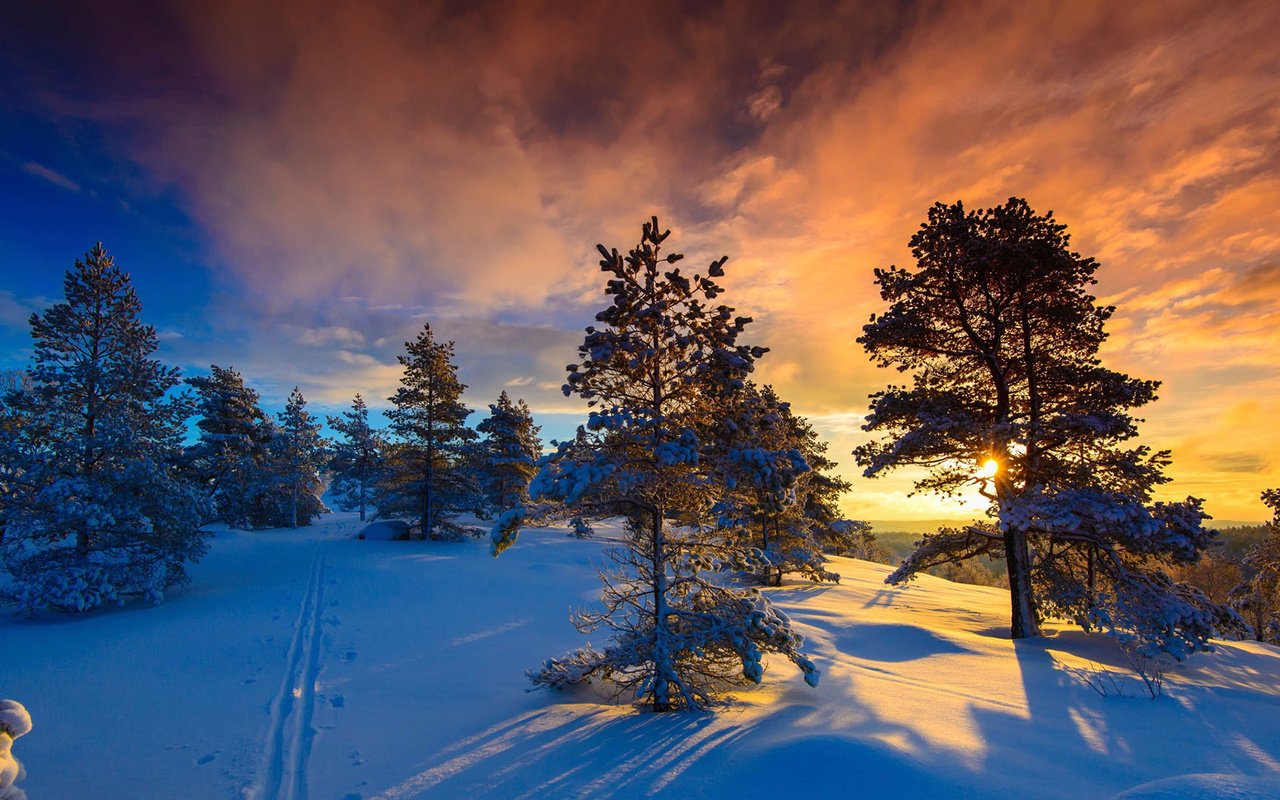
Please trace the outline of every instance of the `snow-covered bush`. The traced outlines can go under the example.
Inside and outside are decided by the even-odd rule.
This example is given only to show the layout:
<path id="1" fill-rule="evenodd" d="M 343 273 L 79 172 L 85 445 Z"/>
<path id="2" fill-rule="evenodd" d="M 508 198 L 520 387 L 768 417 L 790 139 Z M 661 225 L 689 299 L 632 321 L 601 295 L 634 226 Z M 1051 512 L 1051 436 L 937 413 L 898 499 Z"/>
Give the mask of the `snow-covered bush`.
<path id="1" fill-rule="evenodd" d="M 26 794 L 14 784 L 25 776 L 25 772 L 21 764 L 11 752 L 14 741 L 32 730 L 32 720 L 26 708 L 15 700 L 0 700 L 0 800 L 26 800 Z"/>

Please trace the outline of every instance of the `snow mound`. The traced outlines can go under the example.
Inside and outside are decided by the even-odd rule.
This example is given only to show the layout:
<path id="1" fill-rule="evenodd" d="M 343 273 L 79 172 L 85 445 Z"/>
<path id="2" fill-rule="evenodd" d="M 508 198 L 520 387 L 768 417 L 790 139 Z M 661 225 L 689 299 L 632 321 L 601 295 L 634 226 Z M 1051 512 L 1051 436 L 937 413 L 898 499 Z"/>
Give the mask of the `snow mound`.
<path id="1" fill-rule="evenodd" d="M 13 756 L 11 752 L 13 741 L 29 732 L 33 728 L 30 715 L 22 704 L 12 700 L 0 700 L 0 800 L 25 800 L 25 794 L 13 784 L 24 777 L 24 771 L 21 764 Z"/>
<path id="2" fill-rule="evenodd" d="M 7 733 L 11 738 L 16 739 L 30 732 L 33 726 L 29 711 L 20 703 L 13 700 L 0 700 L 0 733 Z"/>
<path id="3" fill-rule="evenodd" d="M 384 541 L 408 539 L 410 524 L 402 520 L 384 520 L 369 524 L 359 532 L 358 538 L 363 540 Z"/>
<path id="4" fill-rule="evenodd" d="M 1176 776 L 1145 783 L 1116 795 L 1113 800 L 1272 800 L 1280 796 L 1280 774 L 1264 777 L 1217 773 L 1202 773 Z"/>

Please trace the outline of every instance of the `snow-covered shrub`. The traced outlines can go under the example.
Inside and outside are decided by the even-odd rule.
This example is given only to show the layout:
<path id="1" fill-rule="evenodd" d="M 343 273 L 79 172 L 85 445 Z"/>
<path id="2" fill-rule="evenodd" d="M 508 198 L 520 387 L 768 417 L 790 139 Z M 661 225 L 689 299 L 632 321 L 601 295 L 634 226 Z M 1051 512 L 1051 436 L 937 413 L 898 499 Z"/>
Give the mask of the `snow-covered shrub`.
<path id="1" fill-rule="evenodd" d="M 26 775 L 21 763 L 11 754 L 14 741 L 32 730 L 32 720 L 25 707 L 16 701 L 5 699 L 0 701 L 0 800 L 26 800 L 26 794 L 14 784 Z"/>

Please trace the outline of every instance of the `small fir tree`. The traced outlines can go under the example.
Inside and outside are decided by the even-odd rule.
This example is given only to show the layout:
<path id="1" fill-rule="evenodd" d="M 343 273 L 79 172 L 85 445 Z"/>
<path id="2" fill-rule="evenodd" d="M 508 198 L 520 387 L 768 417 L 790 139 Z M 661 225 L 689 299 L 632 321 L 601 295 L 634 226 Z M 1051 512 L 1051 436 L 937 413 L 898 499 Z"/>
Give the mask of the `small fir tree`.
<path id="1" fill-rule="evenodd" d="M 539 427 L 534 424 L 531 413 L 523 400 L 511 401 L 506 392 L 502 391 L 497 403 L 489 405 L 490 415 L 477 425 L 477 430 L 483 437 L 481 444 L 482 459 L 480 484 L 488 505 L 500 513 L 528 501 L 528 486 L 537 469 L 537 461 L 541 454 L 541 444 L 538 438 Z"/>
<path id="2" fill-rule="evenodd" d="M 299 388 L 295 387 L 289 397 L 284 411 L 277 416 L 278 423 L 268 450 L 269 457 L 264 470 L 265 478 L 260 486 L 255 505 L 259 512 L 256 516 L 255 527 L 296 527 L 310 525 L 315 518 L 326 511 L 321 498 L 323 483 L 320 472 L 328 460 L 327 443 L 320 434 L 320 423 L 306 409 L 306 402 Z"/>
<path id="3" fill-rule="evenodd" d="M 544 459 L 530 489 L 532 497 L 554 502 L 580 521 L 621 515 L 626 523 L 625 545 L 612 551 L 614 568 L 602 573 L 604 612 L 581 614 L 574 620 L 583 632 L 602 626 L 610 632 L 610 644 L 602 651 L 587 646 L 530 674 L 535 685 L 557 687 L 601 677 L 645 702 L 655 711 L 706 707 L 727 683 L 762 680 L 764 652 L 777 652 L 793 661 L 815 686 L 819 671 L 800 651 L 802 639 L 758 590 L 742 590 L 714 574 L 751 567 L 739 543 L 702 524 L 725 491 L 718 477 L 730 469 L 731 456 L 714 434 L 715 421 L 727 410 L 763 350 L 736 342 L 750 318 L 735 317 L 731 308 L 711 302 L 723 291 L 713 280 L 723 274 L 724 257 L 710 264 L 706 275 L 684 276 L 674 265 L 682 255 L 662 253 L 667 236 L 655 219 L 643 225 L 641 240 L 626 256 L 598 245 L 612 305 L 598 314 L 579 349 L 581 362 L 569 366 L 565 395 L 577 394 L 595 408 L 579 437 Z M 492 533 L 495 556 L 512 543 L 531 510 L 519 506 L 501 515 Z"/>
<path id="4" fill-rule="evenodd" d="M 328 425 L 341 436 L 334 444 L 332 459 L 329 466 L 332 473 L 331 491 L 340 509 L 344 511 L 358 510 L 360 521 L 366 521 L 367 511 L 372 502 L 375 484 L 382 466 L 386 444 L 381 432 L 370 426 L 368 407 L 358 392 L 354 397 L 351 410 L 343 412 L 341 416 L 328 416 Z"/>
<path id="5" fill-rule="evenodd" d="M 836 505 L 840 494 L 848 490 L 848 484 L 828 473 L 836 465 L 825 457 L 827 447 L 805 418 L 793 413 L 788 403 L 781 401 L 771 386 L 759 387 L 749 383 L 730 413 L 721 419 L 719 428 L 731 453 L 730 472 L 723 477 L 731 490 L 718 508 L 720 526 L 730 533 L 746 537 L 759 551 L 764 563 L 759 578 L 766 585 L 780 585 L 783 574 L 798 573 L 813 581 L 838 581 L 838 575 L 824 568 L 824 550 L 830 541 L 847 539 L 862 523 L 841 519 Z"/>
<path id="6" fill-rule="evenodd" d="M 405 370 L 400 387 L 390 400 L 394 407 L 387 414 L 395 440 L 388 449 L 387 466 L 378 483 L 375 499 L 378 517 L 406 516 L 417 519 L 420 535 L 428 539 L 456 538 L 470 531 L 452 521 L 460 513 L 477 509 L 481 500 L 472 472 L 467 467 L 468 451 L 477 434 L 463 423 L 471 411 L 460 402 L 465 385 L 458 381 L 453 342 L 437 342 L 428 323 L 415 341 L 406 343 L 407 354 L 398 357 Z"/>
<path id="7" fill-rule="evenodd" d="M 184 397 L 170 395 L 179 374 L 152 357 L 158 345 L 155 330 L 139 321 L 141 307 L 128 277 L 98 243 L 64 278 L 65 300 L 30 318 L 34 349 L 29 391 L 9 393 L 4 403 L 7 434 L 1 437 L 6 525 L 0 554 L 14 581 L 9 593 L 27 610 L 45 607 L 77 612 L 135 595 L 159 602 L 165 590 L 186 579 L 186 567 L 207 549 L 199 527 L 205 511 L 200 493 L 180 478 L 175 468 L 190 406 Z"/>
<path id="8" fill-rule="evenodd" d="M 210 366 L 210 375 L 190 378 L 186 381 L 197 392 L 198 440 L 186 450 L 184 459 L 187 471 L 205 490 L 213 501 L 214 519 L 234 527 L 249 528 L 257 494 L 263 490 L 263 466 L 268 458 L 268 450 L 275 434 L 272 422 L 260 407 L 258 393 L 246 385 L 240 373 L 230 367 L 224 368 L 215 364 Z"/>

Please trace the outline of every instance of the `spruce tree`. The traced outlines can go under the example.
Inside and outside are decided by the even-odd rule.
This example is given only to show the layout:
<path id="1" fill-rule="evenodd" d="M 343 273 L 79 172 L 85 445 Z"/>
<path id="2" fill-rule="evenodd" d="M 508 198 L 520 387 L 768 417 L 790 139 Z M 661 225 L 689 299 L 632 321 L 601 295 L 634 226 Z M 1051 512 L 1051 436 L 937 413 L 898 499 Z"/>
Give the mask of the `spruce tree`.
<path id="1" fill-rule="evenodd" d="M 531 413 L 523 400 L 511 401 L 506 392 L 502 391 L 497 403 L 489 405 L 490 415 L 477 425 L 477 430 L 483 437 L 482 444 L 481 488 L 490 507 L 501 512 L 528 501 L 528 486 L 537 469 L 536 463 L 541 454 L 541 444 L 538 438 L 539 427 L 534 424 Z"/>
<path id="2" fill-rule="evenodd" d="M 187 470 L 213 500 L 214 519 L 234 527 L 249 528 L 256 497 L 263 489 L 263 467 L 268 457 L 268 449 L 275 434 L 272 422 L 259 405 L 259 393 L 246 385 L 241 375 L 231 367 L 210 366 L 210 375 L 190 378 L 186 382 L 197 391 L 198 441 L 186 449 L 185 460 Z"/>
<path id="3" fill-rule="evenodd" d="M 178 372 L 153 358 L 157 345 L 155 330 L 139 321 L 141 307 L 128 277 L 99 243 L 65 275 L 65 300 L 30 318 L 34 349 L 29 391 L 9 393 L 4 404 L 9 433 L 3 436 L 3 472 L 6 525 L 0 555 L 13 578 L 12 596 L 27 610 L 43 607 L 77 611 L 139 595 L 158 603 L 166 589 L 186 579 L 186 567 L 207 549 L 199 528 L 205 511 L 200 493 L 180 478 L 175 469 L 190 405 L 185 397 L 169 395 L 178 382 Z"/>
<path id="4" fill-rule="evenodd" d="M 1157 382 L 1132 378 L 1103 366 L 1097 355 L 1114 308 L 1099 305 L 1089 291 L 1098 263 L 1071 251 L 1064 225 L 1033 211 L 1023 199 L 1011 198 L 1006 204 L 974 213 L 960 205 L 936 204 L 910 243 L 917 267 L 877 269 L 875 276 L 888 309 L 865 325 L 859 341 L 877 364 L 911 373 L 911 386 L 892 386 L 874 395 L 865 427 L 875 438 L 854 453 L 869 478 L 908 464 L 926 469 L 916 489 L 949 495 L 974 486 L 990 501 L 991 522 L 927 536 L 888 580 L 898 582 L 943 563 L 985 555 L 1005 558 L 1009 580 L 1013 639 L 1037 635 L 1042 615 L 1066 616 L 1088 629 L 1102 629 L 1148 654 L 1163 652 L 1178 657 L 1209 647 L 1209 637 L 1240 622 L 1193 587 L 1172 581 L 1163 567 L 1194 562 L 1214 538 L 1197 498 L 1178 503 L 1152 503 L 1152 489 L 1164 482 L 1169 456 L 1132 443 L 1138 429 L 1132 412 L 1155 399 Z"/>
<path id="5" fill-rule="evenodd" d="M 320 423 L 306 409 L 306 402 L 299 388 L 295 387 L 289 397 L 284 411 L 277 415 L 278 422 L 267 451 L 268 457 L 261 472 L 263 477 L 256 488 L 252 519 L 255 527 L 296 527 L 310 525 L 325 509 L 321 499 L 323 484 L 320 473 L 328 459 L 327 444 L 320 434 Z"/>
<path id="6" fill-rule="evenodd" d="M 555 687 L 600 678 L 645 702 L 655 711 L 706 707 L 727 683 L 761 681 L 764 652 L 778 652 L 794 662 L 812 685 L 817 683 L 818 670 L 799 650 L 803 640 L 757 590 L 741 590 L 714 573 L 739 570 L 749 565 L 740 544 L 702 523 L 725 494 L 721 477 L 730 467 L 731 455 L 714 434 L 715 421 L 726 411 L 764 349 L 737 343 L 749 317 L 735 317 L 731 307 L 712 303 L 722 290 L 713 280 L 723 275 L 724 257 L 710 264 L 706 274 L 687 277 L 673 266 L 683 256 L 661 252 L 668 237 L 655 218 L 642 226 L 641 241 L 626 255 L 598 246 L 612 304 L 595 316 L 600 325 L 587 328 L 578 363 L 570 365 L 565 395 L 576 394 L 594 408 L 580 436 L 547 458 L 531 486 L 532 496 L 561 504 L 565 515 L 585 519 L 622 516 L 627 533 L 624 546 L 613 550 L 614 568 L 603 575 L 603 612 L 579 614 L 574 621 L 584 632 L 604 625 L 612 641 L 602 652 L 588 646 L 560 659 L 552 659 L 531 676 L 536 685 Z M 520 506 L 502 515 L 492 531 L 495 555 L 510 545 L 531 511 Z"/>
<path id="7" fill-rule="evenodd" d="M 332 473 L 331 491 L 340 509 L 344 511 L 358 510 L 360 521 L 365 521 L 373 496 L 374 486 L 383 462 L 386 444 L 381 433 L 370 426 L 368 406 L 358 392 L 354 397 L 351 410 L 343 412 L 341 416 L 328 416 L 328 425 L 342 437 L 334 442 L 330 469 Z"/>
<path id="8" fill-rule="evenodd" d="M 771 386 L 758 387 L 750 382 L 717 426 L 732 454 L 725 479 L 732 488 L 717 509 L 720 526 L 729 534 L 741 536 L 761 553 L 762 563 L 759 578 L 766 585 L 780 585 L 783 574 L 798 573 L 813 581 L 837 581 L 839 576 L 824 568 L 824 550 L 833 543 L 837 546 L 865 524 L 841 519 L 835 503 L 849 485 L 828 473 L 836 465 L 825 457 L 827 447 L 805 418 L 795 414 L 788 403 L 781 400 Z"/>
<path id="9" fill-rule="evenodd" d="M 461 512 L 475 510 L 481 503 L 473 474 L 467 469 L 468 451 L 477 434 L 463 423 L 471 411 L 460 401 L 465 385 L 458 381 L 453 342 L 437 342 L 428 323 L 415 341 L 406 343 L 406 354 L 398 357 L 404 371 L 399 390 L 389 399 L 394 406 L 387 414 L 394 440 L 388 449 L 387 467 L 380 478 L 375 498 L 378 517 L 416 517 L 420 535 L 428 539 L 455 538 L 469 531 L 451 521 Z"/>

